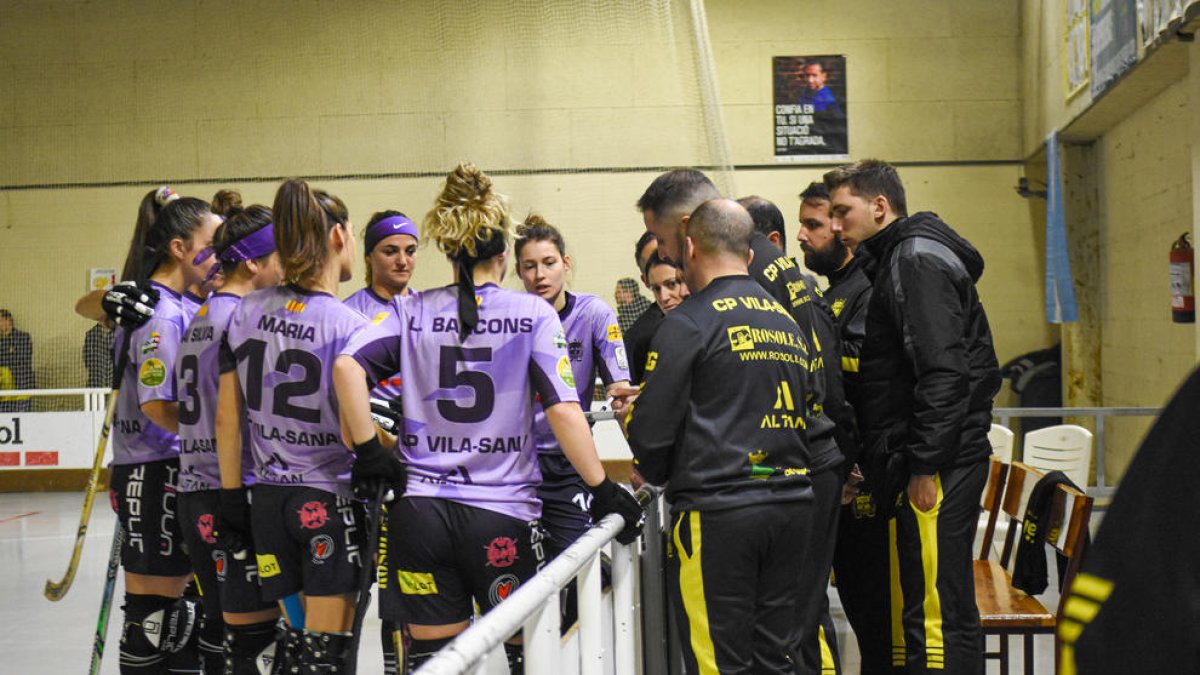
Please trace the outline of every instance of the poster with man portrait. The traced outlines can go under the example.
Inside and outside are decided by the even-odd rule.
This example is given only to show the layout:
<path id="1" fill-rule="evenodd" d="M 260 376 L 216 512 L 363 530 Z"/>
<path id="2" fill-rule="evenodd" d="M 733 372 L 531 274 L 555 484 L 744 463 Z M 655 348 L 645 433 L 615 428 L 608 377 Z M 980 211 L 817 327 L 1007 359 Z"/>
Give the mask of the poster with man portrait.
<path id="1" fill-rule="evenodd" d="M 848 158 L 847 105 L 846 96 L 846 61 L 844 55 L 819 55 L 815 56 L 777 56 L 772 59 L 774 91 L 774 137 L 775 157 L 777 161 L 839 160 Z"/>

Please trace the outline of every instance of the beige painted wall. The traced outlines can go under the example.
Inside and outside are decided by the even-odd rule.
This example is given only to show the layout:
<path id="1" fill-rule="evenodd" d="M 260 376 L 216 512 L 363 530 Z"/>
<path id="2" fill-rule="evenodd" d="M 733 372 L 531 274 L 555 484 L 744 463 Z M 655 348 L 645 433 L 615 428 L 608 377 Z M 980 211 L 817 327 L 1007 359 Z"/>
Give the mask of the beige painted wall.
<path id="1" fill-rule="evenodd" d="M 1100 192 L 1102 213 L 1101 266 L 1103 280 L 1101 306 L 1103 401 L 1104 406 L 1162 406 L 1196 363 L 1195 324 L 1172 324 L 1167 256 L 1172 242 L 1182 233 L 1193 230 L 1191 156 L 1189 145 L 1178 141 L 1189 137 L 1193 110 L 1189 107 L 1187 82 L 1182 80 L 1143 106 L 1103 137 L 1097 149 L 1102 168 Z M 1119 476 L 1151 422 L 1146 418 L 1113 420 L 1109 432 L 1108 471 Z"/>
<path id="2" fill-rule="evenodd" d="M 239 187 L 248 201 L 270 203 L 275 183 L 239 179 L 292 175 L 338 176 L 314 181 L 345 199 L 360 228 L 373 210 L 393 207 L 419 217 L 431 202 L 441 172 L 460 159 L 472 159 L 486 169 L 517 172 L 495 177 L 519 216 L 534 207 L 563 228 L 576 262 L 573 287 L 609 298 L 617 277 L 634 275 L 630 254 L 642 224 L 632 205 L 660 167 L 710 163 L 682 2 L 538 3 L 480 2 L 471 13 L 435 0 L 402 3 L 181 0 L 164 13 L 161 4 L 142 0 L 95 2 L 0 0 L 0 188 L 0 247 L 0 299 L 38 339 L 37 369 L 44 385 L 75 385 L 83 380 L 77 352 L 87 323 L 69 313 L 89 267 L 120 267 L 139 196 L 166 179 L 183 194 L 209 197 L 218 187 Z M 981 285 L 1002 360 L 1052 342 L 1041 317 L 1040 242 L 1025 202 L 1014 194 L 1021 154 L 1020 7 L 988 0 L 931 3 L 915 0 L 744 2 L 709 0 L 707 11 L 732 159 L 749 167 L 731 176 L 740 194 L 757 193 L 779 202 L 794 233 L 797 193 L 824 169 L 772 165 L 770 57 L 841 52 L 848 57 L 851 154 L 922 164 L 900 167 L 914 209 L 934 209 L 979 247 L 989 264 Z M 447 283 L 450 269 L 431 247 L 421 251 L 415 286 Z"/>

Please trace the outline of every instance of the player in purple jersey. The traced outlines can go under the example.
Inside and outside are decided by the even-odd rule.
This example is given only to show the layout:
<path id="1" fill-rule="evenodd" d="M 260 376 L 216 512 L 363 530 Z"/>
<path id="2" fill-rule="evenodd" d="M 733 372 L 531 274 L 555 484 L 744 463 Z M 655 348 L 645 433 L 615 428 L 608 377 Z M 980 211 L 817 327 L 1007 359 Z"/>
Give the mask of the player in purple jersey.
<path id="1" fill-rule="evenodd" d="M 567 292 L 564 280 L 573 262 L 565 252 L 565 243 L 559 230 L 536 214 L 531 214 L 518 229 L 515 245 L 516 269 L 527 291 L 548 301 L 559 316 L 565 335 L 568 356 L 581 406 L 590 406 L 597 373 L 607 388 L 629 386 L 628 363 L 621 333 L 615 313 L 604 301 L 595 295 Z M 537 493 L 542 502 L 541 524 L 549 532 L 552 555 L 557 555 L 591 527 L 588 511 L 592 494 L 565 458 L 539 404 L 535 406 L 534 436 L 543 480 Z"/>
<path id="2" fill-rule="evenodd" d="M 373 214 L 364 231 L 364 255 L 366 266 L 366 286 L 345 299 L 345 303 L 373 321 L 390 312 L 390 304 L 393 297 L 412 293 L 409 283 L 415 266 L 418 241 L 418 229 L 407 216 L 399 211 L 385 210 Z M 381 378 L 371 391 L 373 401 L 377 399 L 385 412 L 385 419 L 376 415 L 376 420 L 393 428 L 401 412 L 401 374 L 397 372 Z M 381 625 L 381 642 L 384 648 L 384 675 L 392 675 L 397 672 L 398 650 L 395 635 L 398 627 L 386 619 Z M 380 560 L 386 557 L 387 538 L 386 520 L 380 532 Z M 382 590 L 389 583 L 386 574 L 380 574 L 378 581 Z"/>
<path id="3" fill-rule="evenodd" d="M 365 533 L 362 504 L 351 497 L 351 464 L 354 459 L 342 442 L 337 404 L 330 379 L 334 359 L 366 319 L 333 297 L 339 282 L 350 279 L 354 250 L 352 228 L 345 205 L 338 199 L 299 180 L 289 180 L 279 187 L 274 204 L 274 236 L 287 284 L 247 294 L 232 317 L 222 351 L 217 417 L 218 454 L 221 461 L 221 526 L 244 539 L 252 534 L 263 598 L 274 601 L 302 592 L 305 622 L 303 635 L 283 606 L 290 628 L 284 636 L 280 659 L 295 672 L 352 672 L 351 628 L 360 576 L 369 563 L 364 559 Z M 256 479 L 246 532 L 245 489 L 241 468 L 242 425 L 249 425 Z M 403 480 L 403 467 L 391 452 L 358 458 L 377 474 L 396 481 Z"/>
<path id="4" fill-rule="evenodd" d="M 282 277 L 271 226 L 271 210 L 257 205 L 244 209 L 233 207 L 225 210 L 226 221 L 217 229 L 210 255 L 217 259 L 208 276 L 224 275 L 224 284 L 200 307 L 184 335 L 175 364 L 178 385 L 180 450 L 179 514 L 188 555 L 202 591 L 204 614 L 199 646 L 206 675 L 226 673 L 226 659 L 232 675 L 258 675 L 256 662 L 272 660 L 278 608 L 260 598 L 255 560 L 236 554 L 247 547 L 242 543 L 217 540 L 220 479 L 215 424 L 219 378 L 218 353 L 233 314 L 245 293 L 277 285 Z M 232 462 L 241 464 L 244 483 L 251 485 L 254 481 L 248 443 L 243 443 L 243 455 Z M 243 428 L 244 440 L 249 429 Z"/>
<path id="5" fill-rule="evenodd" d="M 407 665 L 417 668 L 468 625 L 475 601 L 486 613 L 530 578 L 545 555 L 537 487 L 540 479 L 532 433 L 534 393 L 540 395 L 550 425 L 568 457 L 595 494 L 593 516 L 620 511 L 634 536 L 642 511 L 630 494 L 606 479 L 577 396 L 560 322 L 550 306 L 535 296 L 499 288 L 506 269 L 510 219 L 502 197 L 492 190 L 490 178 L 471 165 L 459 165 L 449 176 L 422 229 L 454 263 L 456 284 L 393 300 L 393 314 L 354 337 L 335 367 L 335 381 L 344 422 L 357 449 L 379 444 L 368 410 L 368 382 L 400 368 L 407 392 L 400 448 L 409 472 L 406 494 L 389 509 L 388 577 L 397 581 L 380 602 L 383 617 L 408 622 L 413 640 Z M 522 652 L 518 645 L 507 645 L 511 670 L 521 671 Z"/>
<path id="6" fill-rule="evenodd" d="M 195 263 L 196 254 L 209 244 L 219 221 L 199 199 L 181 198 L 168 202 L 153 220 L 141 218 L 132 239 L 126 264 L 135 283 L 148 283 L 161 299 L 152 319 L 139 328 L 122 327 L 115 336 L 118 354 L 124 348 L 129 364 L 121 376 L 112 440 L 114 454 L 110 491 L 124 534 L 120 557 L 125 570 L 124 626 L 120 646 L 121 673 L 157 673 L 180 667 L 198 667 L 194 603 L 180 597 L 191 576 L 176 514 L 176 487 L 179 470 L 179 415 L 173 365 L 188 318 L 182 304 L 182 293 L 188 285 L 202 281 L 211 262 Z"/>

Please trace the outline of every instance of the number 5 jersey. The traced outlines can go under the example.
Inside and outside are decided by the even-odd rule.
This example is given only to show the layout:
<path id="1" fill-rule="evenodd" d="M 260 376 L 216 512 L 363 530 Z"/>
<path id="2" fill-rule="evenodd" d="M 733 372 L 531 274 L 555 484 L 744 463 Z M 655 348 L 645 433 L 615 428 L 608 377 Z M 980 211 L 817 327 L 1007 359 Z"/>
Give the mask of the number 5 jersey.
<path id="1" fill-rule="evenodd" d="M 552 307 L 540 297 L 487 284 L 476 289 L 479 322 L 463 343 L 459 341 L 458 298 L 455 287 L 433 289 L 412 297 L 394 297 L 390 315 L 356 335 L 343 353 L 353 356 L 366 371 L 371 382 L 401 371 L 404 384 L 404 427 L 399 448 L 408 467 L 407 496 L 444 498 L 528 521 L 540 517 L 540 501 L 535 494 L 540 475 L 532 432 L 535 394 L 544 407 L 578 399 L 562 326 Z"/>

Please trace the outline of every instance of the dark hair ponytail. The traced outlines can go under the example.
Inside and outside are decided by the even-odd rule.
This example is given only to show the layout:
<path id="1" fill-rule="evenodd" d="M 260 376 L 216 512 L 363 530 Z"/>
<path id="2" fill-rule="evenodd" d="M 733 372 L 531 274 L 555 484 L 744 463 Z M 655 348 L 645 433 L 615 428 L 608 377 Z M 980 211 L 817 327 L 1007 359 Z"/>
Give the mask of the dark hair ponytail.
<path id="1" fill-rule="evenodd" d="M 139 282 L 145 282 L 169 256 L 169 243 L 175 239 L 189 239 L 198 227 L 203 217 L 210 213 L 208 203 L 195 198 L 174 198 L 159 208 L 153 216 L 151 210 L 146 208 L 146 198 L 143 202 L 122 275 L 123 279 Z M 154 199 L 161 189 L 147 194 L 147 199 Z"/>
<path id="2" fill-rule="evenodd" d="M 311 188 L 304 180 L 292 179 L 283 183 L 277 191 L 273 206 L 275 241 L 287 283 L 301 283 L 314 278 L 322 272 L 328 259 L 327 237 L 330 230 L 337 224 L 347 225 L 349 219 L 346 207 L 340 199 L 322 190 Z"/>
<path id="3" fill-rule="evenodd" d="M 145 248 L 146 238 L 158 215 L 166 203 L 173 198 L 174 193 L 167 187 L 163 186 L 150 191 L 144 195 L 139 205 L 134 230 L 123 266 L 121 280 L 144 281 L 150 275 L 145 270 Z"/>
<path id="4" fill-rule="evenodd" d="M 225 220 L 217 229 L 214 235 L 212 246 L 214 253 L 220 261 L 221 269 L 227 278 L 236 270 L 241 261 L 228 261 L 219 259 L 232 245 L 248 235 L 270 225 L 272 221 L 272 211 L 263 205 L 250 205 L 244 209 L 237 207 L 231 207 L 226 210 Z"/>

